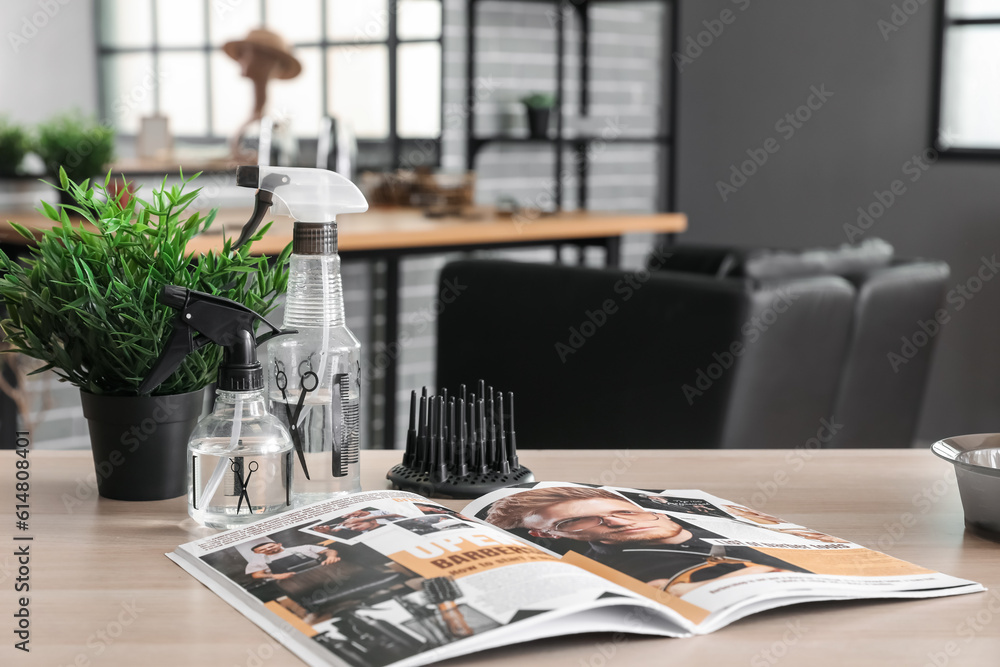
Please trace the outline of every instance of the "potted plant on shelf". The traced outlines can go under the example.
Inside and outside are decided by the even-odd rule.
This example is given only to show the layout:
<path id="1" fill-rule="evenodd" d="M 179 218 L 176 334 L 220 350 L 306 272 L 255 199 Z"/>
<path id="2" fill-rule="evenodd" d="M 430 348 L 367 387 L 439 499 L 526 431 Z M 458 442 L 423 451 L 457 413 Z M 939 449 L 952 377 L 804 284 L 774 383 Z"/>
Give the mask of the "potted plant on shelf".
<path id="1" fill-rule="evenodd" d="M 28 133 L 23 127 L 0 117 L 0 178 L 11 178 L 19 175 L 21 164 L 30 147 L 30 141 Z"/>
<path id="2" fill-rule="evenodd" d="M 105 172 L 114 158 L 114 132 L 111 128 L 76 114 L 64 114 L 53 118 L 38 126 L 35 150 L 45 165 L 46 174 L 56 177 L 63 168 L 71 182 L 80 183 Z M 80 206 L 80 202 L 74 202 L 71 191 L 60 188 L 60 204 Z"/>
<path id="3" fill-rule="evenodd" d="M 163 286 L 176 285 L 229 298 L 263 314 L 270 312 L 287 286 L 290 245 L 272 263 L 265 257 L 251 257 L 251 245 L 268 231 L 268 224 L 236 252 L 228 238 L 220 251 L 197 256 L 184 250 L 191 238 L 209 228 L 217 213 L 186 212 L 199 191 L 184 192 L 194 177 L 181 179 L 181 184 L 152 191 L 152 201 L 109 193 L 110 175 L 99 183 L 75 183 L 59 169 L 60 190 L 69 193 L 77 204 L 59 209 L 43 202 L 44 214 L 56 224 L 42 234 L 26 259 L 16 262 L 0 250 L 0 296 L 7 305 L 9 318 L 0 323 L 13 350 L 46 363 L 38 372 L 49 369 L 80 389 L 84 412 L 88 420 L 100 495 L 122 500 L 151 500 L 181 496 L 186 490 L 186 444 L 202 411 L 205 387 L 214 382 L 222 353 L 220 347 L 211 344 L 192 354 L 151 396 L 139 396 L 138 388 L 161 353 L 177 312 L 160 302 Z M 34 242 L 32 232 L 11 221 L 17 232 Z M 67 209 L 83 217 L 85 221 L 71 221 Z"/>
<path id="4" fill-rule="evenodd" d="M 551 112 L 555 105 L 555 96 L 547 93 L 535 93 L 520 99 L 526 108 L 529 132 L 530 137 L 536 139 L 547 138 Z"/>

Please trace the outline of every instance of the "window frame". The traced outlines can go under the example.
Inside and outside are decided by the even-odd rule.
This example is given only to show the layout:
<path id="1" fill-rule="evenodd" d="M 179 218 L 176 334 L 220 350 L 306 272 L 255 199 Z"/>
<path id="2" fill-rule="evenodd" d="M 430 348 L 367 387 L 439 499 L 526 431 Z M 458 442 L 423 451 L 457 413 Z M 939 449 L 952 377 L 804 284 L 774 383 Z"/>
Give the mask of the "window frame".
<path id="1" fill-rule="evenodd" d="M 951 0 L 940 0 L 935 9 L 935 41 L 933 54 L 934 62 L 930 132 L 929 145 L 937 151 L 940 157 L 979 160 L 985 159 L 992 160 L 1000 159 L 1000 148 L 970 147 L 954 147 L 941 140 L 944 96 L 943 83 L 946 33 L 951 30 L 966 26 L 989 25 L 1000 25 L 1000 7 L 995 18 L 948 18 L 948 8 Z"/>
<path id="2" fill-rule="evenodd" d="M 410 168 L 418 166 L 440 167 L 445 118 L 444 39 L 445 0 L 437 0 L 441 5 L 441 29 L 437 38 L 399 38 L 398 33 L 398 10 L 400 0 L 386 0 L 388 16 L 387 33 L 384 40 L 374 39 L 341 40 L 329 38 L 327 22 L 328 0 L 320 0 L 321 39 L 317 42 L 288 42 L 292 48 L 318 48 L 321 53 L 321 92 L 322 116 L 329 115 L 330 90 L 327 57 L 331 48 L 374 45 L 383 45 L 387 47 L 388 131 L 384 139 L 358 138 L 359 168 Z M 398 54 L 400 45 L 438 43 L 440 52 L 439 125 L 437 136 L 429 137 L 401 137 L 398 132 Z M 151 40 L 149 46 L 109 46 L 104 43 L 102 29 L 104 2 L 95 0 L 93 16 L 93 28 L 97 51 L 98 114 L 102 121 L 107 122 L 109 110 L 106 103 L 104 66 L 106 58 L 129 53 L 150 54 L 156 71 L 161 53 L 202 53 L 205 71 L 206 115 L 206 135 L 174 135 L 175 139 L 194 144 L 224 144 L 229 138 L 215 134 L 213 124 L 212 75 L 211 55 L 222 48 L 211 43 L 211 7 L 213 0 L 204 0 L 204 32 L 201 45 L 167 46 L 159 44 L 157 25 L 157 5 L 168 0 L 150 0 Z M 404 152 L 412 152 L 414 148 L 433 153 L 433 159 L 421 164 L 413 164 L 404 158 Z M 267 0 L 254 0 L 259 10 L 260 25 L 267 27 Z M 153 113 L 160 113 L 160 87 L 158 81 L 153 87 Z M 364 159 L 386 152 L 390 155 L 389 164 Z M 297 137 L 297 141 L 316 142 L 314 137 Z M 134 138 L 136 134 L 119 132 L 120 137 Z"/>

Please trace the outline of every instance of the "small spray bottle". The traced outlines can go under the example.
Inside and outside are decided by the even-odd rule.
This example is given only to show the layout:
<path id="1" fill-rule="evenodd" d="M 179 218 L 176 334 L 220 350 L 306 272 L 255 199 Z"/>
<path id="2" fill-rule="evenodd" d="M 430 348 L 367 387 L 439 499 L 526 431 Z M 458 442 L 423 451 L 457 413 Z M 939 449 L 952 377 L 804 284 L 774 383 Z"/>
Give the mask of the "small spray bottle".
<path id="1" fill-rule="evenodd" d="M 369 206 L 355 184 L 337 173 L 319 168 L 241 167 L 236 171 L 239 186 L 257 188 L 254 212 L 234 247 L 235 249 L 252 236 L 271 205 L 295 219 L 287 298 L 283 325 L 298 333 L 268 343 L 269 391 L 272 412 L 287 426 L 295 446 L 297 465 L 294 504 L 301 505 L 360 490 L 359 442 L 360 438 L 360 343 L 346 326 L 339 257 L 337 253 L 337 214 L 364 212 Z"/>
<path id="2" fill-rule="evenodd" d="M 189 513 L 197 522 L 210 527 L 229 529 L 291 508 L 292 474 L 292 442 L 288 431 L 267 409 L 262 367 L 256 357 L 256 346 L 288 331 L 280 331 L 255 312 L 231 300 L 175 286 L 163 288 L 162 302 L 179 311 L 170 339 L 153 369 L 140 388 L 140 393 L 148 393 L 173 373 L 187 355 L 211 342 L 224 347 L 223 361 L 220 366 L 214 411 L 196 425 L 188 445 Z M 257 318 L 273 330 L 255 340 L 252 325 Z"/>

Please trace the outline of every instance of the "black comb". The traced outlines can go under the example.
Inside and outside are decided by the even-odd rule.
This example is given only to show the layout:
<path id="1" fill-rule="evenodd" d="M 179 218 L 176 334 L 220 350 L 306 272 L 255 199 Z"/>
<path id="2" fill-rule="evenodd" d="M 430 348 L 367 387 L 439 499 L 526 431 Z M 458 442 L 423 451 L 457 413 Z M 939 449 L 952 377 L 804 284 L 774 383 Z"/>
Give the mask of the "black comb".
<path id="1" fill-rule="evenodd" d="M 443 389 L 440 396 L 429 395 L 425 386 L 418 400 L 416 391 L 411 392 L 410 420 L 402 463 L 392 468 L 386 475 L 396 488 L 415 492 L 430 497 L 475 498 L 493 490 L 535 480 L 531 471 L 519 464 L 516 448 L 513 392 L 495 392 L 481 380 L 477 383 L 481 393 L 467 393 L 465 384 L 455 395 Z"/>

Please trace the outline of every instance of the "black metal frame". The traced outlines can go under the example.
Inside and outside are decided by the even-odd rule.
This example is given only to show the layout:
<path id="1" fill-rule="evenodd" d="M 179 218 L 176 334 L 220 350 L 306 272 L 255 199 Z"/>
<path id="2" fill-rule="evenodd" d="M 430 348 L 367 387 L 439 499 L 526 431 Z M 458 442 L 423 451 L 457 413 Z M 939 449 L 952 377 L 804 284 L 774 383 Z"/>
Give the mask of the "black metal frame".
<path id="1" fill-rule="evenodd" d="M 981 160 L 994 160 L 1000 158 L 1000 149 L 974 148 L 953 148 L 941 144 L 940 140 L 943 85 L 943 70 L 945 34 L 949 29 L 965 26 L 984 25 L 1000 25 L 1000 8 L 997 18 L 959 19 L 949 19 L 947 15 L 948 0 L 939 0 L 935 8 L 935 33 L 931 111 L 930 134 L 928 145 L 934 148 L 941 158 L 947 158 Z"/>
<path id="2" fill-rule="evenodd" d="M 515 137 L 502 135 L 476 136 L 474 102 L 475 98 L 476 10 L 479 0 L 466 0 L 467 22 L 466 57 L 466 99 L 470 106 L 466 122 L 466 168 L 473 171 L 479 151 L 488 143 L 529 143 L 552 144 L 555 152 L 555 205 L 561 210 L 563 201 L 563 185 L 561 175 L 563 171 L 564 149 L 568 145 L 575 150 L 578 204 L 581 209 L 587 208 L 589 163 L 585 156 L 589 145 L 601 138 L 588 136 L 565 137 L 563 131 L 563 107 L 565 68 L 565 32 L 564 9 L 571 7 L 576 10 L 581 26 L 580 53 L 580 113 L 588 115 L 590 99 L 589 83 L 590 75 L 590 25 L 589 8 L 599 0 L 513 0 L 521 2 L 547 2 L 555 5 L 556 59 L 556 103 L 554 109 L 556 120 L 556 136 L 552 138 Z M 679 97 L 679 78 L 671 63 L 671 56 L 680 40 L 680 0 L 650 0 L 669 4 L 669 11 L 664 12 L 662 29 L 663 43 L 661 69 L 661 98 L 663 110 L 660 133 L 651 137 L 618 137 L 614 143 L 634 143 L 658 145 L 661 151 L 658 185 L 658 211 L 676 211 L 676 179 L 677 149 L 676 145 Z"/>
<path id="3" fill-rule="evenodd" d="M 323 54 L 321 61 L 321 100 L 323 112 L 327 113 L 329 98 L 328 65 L 326 54 L 331 47 L 385 45 L 388 51 L 388 79 L 389 129 L 385 139 L 358 139 L 359 152 L 375 152 L 387 146 L 391 162 L 384 167 L 395 168 L 407 167 L 402 158 L 403 145 L 408 142 L 430 142 L 434 149 L 434 166 L 440 165 L 441 139 L 444 127 L 444 9 L 442 0 L 442 30 L 438 38 L 400 39 L 397 34 L 397 16 L 398 0 L 387 0 L 388 20 L 386 40 L 355 41 L 331 40 L 327 38 L 327 2 L 320 2 L 321 38 L 319 42 L 296 42 L 292 46 L 302 48 L 319 48 Z M 440 47 L 440 131 L 436 137 L 399 137 L 398 132 L 397 113 L 398 47 L 402 44 L 437 43 Z M 204 2 L 204 32 L 202 45 L 172 47 L 159 45 L 157 34 L 157 5 L 167 0 L 151 0 L 152 41 L 150 47 L 107 47 L 102 40 L 101 30 L 103 3 L 98 0 L 95 4 L 93 29 L 98 50 L 97 77 L 99 92 L 98 107 L 101 118 L 106 119 L 109 111 L 106 107 L 104 92 L 105 84 L 103 68 L 106 57 L 127 53 L 148 53 L 152 55 L 154 71 L 158 69 L 158 60 L 161 53 L 170 52 L 203 53 L 206 72 L 206 135 L 180 136 L 182 140 L 195 143 L 223 141 L 227 138 L 216 135 L 213 126 L 211 54 L 218 48 L 210 40 L 211 0 Z M 267 25 L 267 4 L 265 0 L 255 0 L 260 11 L 261 25 Z M 153 85 L 154 110 L 160 110 L 160 91 L 158 85 Z"/>

